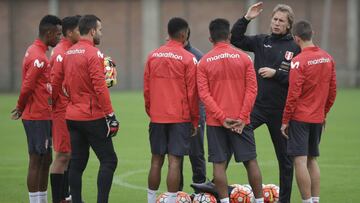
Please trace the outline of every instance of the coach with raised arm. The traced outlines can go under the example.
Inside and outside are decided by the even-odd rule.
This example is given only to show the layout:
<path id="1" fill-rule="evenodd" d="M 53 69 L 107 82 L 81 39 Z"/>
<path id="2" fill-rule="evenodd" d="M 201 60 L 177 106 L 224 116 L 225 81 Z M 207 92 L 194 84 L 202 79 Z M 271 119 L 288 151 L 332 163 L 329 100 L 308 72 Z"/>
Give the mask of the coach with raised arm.
<path id="1" fill-rule="evenodd" d="M 234 25 L 232 31 L 231 44 L 246 51 L 253 52 L 255 56 L 254 65 L 257 74 L 258 92 L 254 108 L 251 114 L 251 127 L 254 130 L 263 124 L 267 124 L 275 150 L 279 165 L 280 181 L 280 203 L 290 203 L 293 172 L 292 160 L 286 153 L 286 139 L 281 135 L 280 126 L 281 128 L 282 115 L 287 95 L 289 72 L 291 59 L 300 52 L 300 48 L 296 45 L 290 32 L 294 19 L 294 13 L 290 6 L 282 4 L 278 4 L 273 10 L 270 24 L 271 34 L 262 34 L 249 36 L 245 34 L 248 25 L 251 20 L 259 16 L 263 9 L 263 3 L 259 2 L 251 6 L 244 17 L 240 18 Z"/>

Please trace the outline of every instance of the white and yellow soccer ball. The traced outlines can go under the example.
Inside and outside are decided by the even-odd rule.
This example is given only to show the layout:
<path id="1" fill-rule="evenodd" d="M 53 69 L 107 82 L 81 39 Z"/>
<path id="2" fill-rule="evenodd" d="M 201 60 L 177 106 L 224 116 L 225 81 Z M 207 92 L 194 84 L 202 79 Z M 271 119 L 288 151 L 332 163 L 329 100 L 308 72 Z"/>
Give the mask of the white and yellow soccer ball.
<path id="1" fill-rule="evenodd" d="M 108 88 L 109 88 L 117 84 L 117 73 L 116 66 L 114 62 L 111 58 L 111 57 L 108 56 L 104 58 L 104 68 L 105 80 Z"/>

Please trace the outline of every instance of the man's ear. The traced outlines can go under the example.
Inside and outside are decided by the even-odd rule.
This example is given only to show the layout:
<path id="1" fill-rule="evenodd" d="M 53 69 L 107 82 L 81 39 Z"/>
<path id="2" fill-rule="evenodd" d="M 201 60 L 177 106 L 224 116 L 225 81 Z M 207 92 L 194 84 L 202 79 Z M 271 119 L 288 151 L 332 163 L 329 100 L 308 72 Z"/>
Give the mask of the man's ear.
<path id="1" fill-rule="evenodd" d="M 211 43 L 214 43 L 213 39 L 210 37 L 208 38 Z"/>

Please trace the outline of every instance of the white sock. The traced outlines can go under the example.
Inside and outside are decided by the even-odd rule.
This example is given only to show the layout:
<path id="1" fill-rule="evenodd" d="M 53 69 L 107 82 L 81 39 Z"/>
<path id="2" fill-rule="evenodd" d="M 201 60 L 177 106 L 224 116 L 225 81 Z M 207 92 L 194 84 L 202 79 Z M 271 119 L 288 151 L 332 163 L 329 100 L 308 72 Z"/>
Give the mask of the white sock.
<path id="1" fill-rule="evenodd" d="M 176 201 L 177 193 L 175 192 L 176 193 L 171 192 L 167 192 L 168 198 L 167 197 L 167 202 L 165 203 L 176 203 Z"/>
<path id="2" fill-rule="evenodd" d="M 320 198 L 321 197 L 312 197 L 312 199 L 313 203 L 319 203 L 320 201 L 319 202 Z"/>
<path id="3" fill-rule="evenodd" d="M 259 199 L 255 199 L 255 203 L 264 203 L 264 198 L 257 198 Z"/>
<path id="4" fill-rule="evenodd" d="M 302 200 L 302 203 L 313 203 L 312 200 L 312 198 L 306 200 Z"/>
<path id="5" fill-rule="evenodd" d="M 147 193 L 148 203 L 156 203 L 156 192 L 158 191 L 149 189 L 148 188 Z"/>
<path id="6" fill-rule="evenodd" d="M 39 192 L 38 193 L 38 202 L 41 203 L 48 203 L 47 198 L 47 191 L 41 191 Z"/>
<path id="7" fill-rule="evenodd" d="M 32 203 L 38 203 L 38 192 L 29 192 L 29 202 Z"/>
<path id="8" fill-rule="evenodd" d="M 227 198 L 220 199 L 220 202 L 223 203 L 230 203 L 229 200 L 228 196 Z"/>

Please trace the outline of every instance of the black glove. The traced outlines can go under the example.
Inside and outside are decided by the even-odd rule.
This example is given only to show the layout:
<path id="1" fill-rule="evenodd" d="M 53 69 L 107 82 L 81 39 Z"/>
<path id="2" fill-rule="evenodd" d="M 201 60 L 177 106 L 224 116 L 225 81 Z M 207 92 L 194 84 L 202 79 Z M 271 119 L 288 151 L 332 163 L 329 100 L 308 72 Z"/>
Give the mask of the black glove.
<path id="1" fill-rule="evenodd" d="M 119 122 L 117 121 L 114 113 L 113 113 L 106 115 L 106 123 L 108 128 L 107 137 L 112 137 L 116 136 L 117 133 L 119 128 Z"/>

